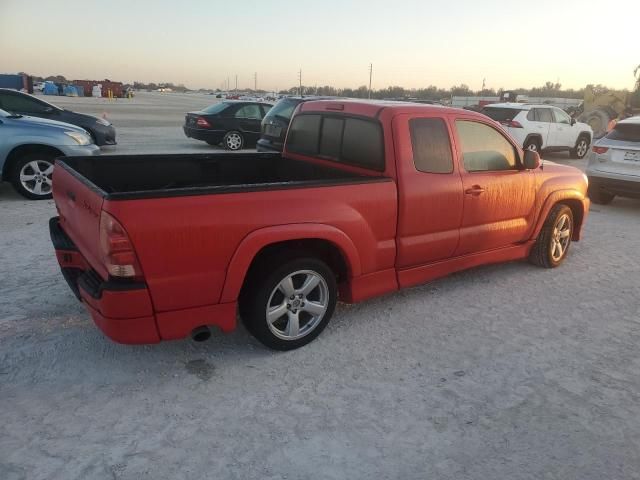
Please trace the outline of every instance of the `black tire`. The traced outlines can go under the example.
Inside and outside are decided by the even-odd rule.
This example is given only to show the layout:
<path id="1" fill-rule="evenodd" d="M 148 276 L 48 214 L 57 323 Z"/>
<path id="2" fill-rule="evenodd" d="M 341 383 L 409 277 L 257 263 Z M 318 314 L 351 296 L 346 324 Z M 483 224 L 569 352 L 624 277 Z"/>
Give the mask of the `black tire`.
<path id="1" fill-rule="evenodd" d="M 245 141 L 243 136 L 241 132 L 235 131 L 228 131 L 223 138 L 222 143 L 225 149 L 235 151 L 240 150 L 244 147 Z"/>
<path id="2" fill-rule="evenodd" d="M 316 258 L 305 256 L 298 256 L 302 253 L 292 252 L 281 256 L 276 255 L 253 268 L 241 294 L 239 308 L 242 321 L 251 334 L 267 347 L 283 351 L 295 349 L 310 343 L 322 332 L 332 317 L 337 299 L 337 286 L 335 276 L 327 264 Z M 290 320 L 289 312 L 295 313 L 293 301 L 286 298 L 278 288 L 281 282 L 295 272 L 312 272 L 324 280 L 324 287 L 320 284 L 309 292 L 309 297 L 303 297 L 298 305 L 299 326 L 301 337 L 291 339 L 281 338 L 274 331 L 287 335 Z M 321 292 L 326 287 L 325 297 L 326 311 L 315 320 L 309 312 L 303 312 L 305 300 L 310 303 L 311 296 Z M 274 306 L 274 300 L 276 305 L 280 304 L 279 308 L 286 308 L 279 320 L 269 323 L 267 316 L 268 305 Z M 304 281 L 304 273 L 293 277 L 293 284 L 297 289 L 302 286 L 299 282 Z M 308 333 L 302 333 L 305 327 L 309 328 Z"/>
<path id="3" fill-rule="evenodd" d="M 537 152 L 541 155 L 541 143 L 540 139 L 534 137 L 534 138 L 527 139 L 523 147 L 526 150 L 532 150 Z"/>
<path id="4" fill-rule="evenodd" d="M 569 249 L 573 232 L 574 223 L 572 210 L 566 204 L 557 204 L 551 210 L 529 255 L 529 261 L 535 265 L 546 268 L 554 268 L 560 265 L 565 259 Z M 554 255 L 555 251 L 551 249 L 555 247 L 555 243 L 559 240 L 556 231 L 560 221 L 563 217 L 569 220 L 567 243 L 561 255 Z"/>
<path id="5" fill-rule="evenodd" d="M 615 195 L 602 190 L 595 184 L 589 179 L 588 195 L 590 199 L 594 204 L 603 205 L 607 205 L 611 203 L 615 197 Z"/>
<path id="6" fill-rule="evenodd" d="M 570 150 L 570 157 L 577 159 L 581 159 L 585 157 L 589 150 L 590 142 L 589 137 L 585 135 L 581 135 L 578 139 L 576 143 L 575 147 Z"/>
<path id="7" fill-rule="evenodd" d="M 11 181 L 16 191 L 26 198 L 32 200 L 44 200 L 52 198 L 51 182 L 53 166 L 56 158 L 55 154 L 48 152 L 35 152 L 26 154 L 19 159 L 12 168 Z M 22 182 L 21 175 L 33 176 L 34 180 Z M 38 194 L 38 183 L 43 194 Z M 36 163 L 38 171 L 34 170 Z"/>

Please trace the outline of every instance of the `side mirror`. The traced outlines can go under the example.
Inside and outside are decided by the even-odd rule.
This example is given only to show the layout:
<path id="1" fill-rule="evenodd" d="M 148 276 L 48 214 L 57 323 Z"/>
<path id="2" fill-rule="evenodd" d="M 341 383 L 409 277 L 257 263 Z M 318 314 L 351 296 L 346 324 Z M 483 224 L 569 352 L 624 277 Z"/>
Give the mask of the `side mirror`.
<path id="1" fill-rule="evenodd" d="M 526 149 L 524 152 L 523 164 L 524 168 L 528 170 L 532 170 L 537 169 L 540 165 L 540 157 L 538 152 Z"/>
<path id="2" fill-rule="evenodd" d="M 570 122 L 572 126 L 576 124 L 576 119 L 572 117 L 571 120 L 571 122 Z"/>
<path id="3" fill-rule="evenodd" d="M 55 109 L 53 107 L 47 106 L 43 109 L 43 112 L 48 114 L 55 113 Z"/>

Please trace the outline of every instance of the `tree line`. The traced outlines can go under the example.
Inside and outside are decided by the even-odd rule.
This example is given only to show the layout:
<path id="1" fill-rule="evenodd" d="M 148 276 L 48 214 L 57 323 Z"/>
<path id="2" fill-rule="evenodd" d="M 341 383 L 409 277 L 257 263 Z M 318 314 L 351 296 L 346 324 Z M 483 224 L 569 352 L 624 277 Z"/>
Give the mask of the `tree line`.
<path id="1" fill-rule="evenodd" d="M 407 98 L 436 101 L 450 98 L 454 96 L 483 96 L 500 97 L 505 90 L 516 95 L 526 95 L 532 97 L 549 97 L 582 99 L 586 88 L 594 88 L 601 91 L 610 89 L 602 85 L 588 85 L 584 88 L 578 89 L 563 89 L 561 83 L 547 82 L 542 86 L 530 88 L 500 89 L 493 89 L 473 90 L 464 83 L 447 89 L 437 87 L 432 85 L 425 88 L 417 88 L 409 89 L 399 86 L 391 86 L 380 89 L 372 89 L 371 98 L 379 99 L 392 98 L 396 99 Z M 334 96 L 357 98 L 369 98 L 369 88 L 363 85 L 355 89 L 351 88 L 340 89 L 330 86 L 302 86 L 302 95 L 311 95 Z M 299 95 L 300 87 L 296 86 L 278 93 L 282 94 Z"/>

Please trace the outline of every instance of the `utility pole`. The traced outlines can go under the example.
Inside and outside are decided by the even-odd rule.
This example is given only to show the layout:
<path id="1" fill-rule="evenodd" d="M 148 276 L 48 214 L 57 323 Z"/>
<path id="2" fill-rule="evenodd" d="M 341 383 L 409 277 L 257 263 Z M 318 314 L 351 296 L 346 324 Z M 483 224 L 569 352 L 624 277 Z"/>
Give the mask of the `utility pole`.
<path id="1" fill-rule="evenodd" d="M 301 68 L 298 73 L 299 85 L 299 95 L 302 96 L 302 73 Z"/>
<path id="2" fill-rule="evenodd" d="M 483 78 L 482 87 L 482 91 L 486 90 L 485 89 L 486 82 L 486 78 Z"/>
<path id="3" fill-rule="evenodd" d="M 237 94 L 238 84 L 238 77 L 236 73 L 235 78 L 235 91 Z"/>
<path id="4" fill-rule="evenodd" d="M 371 99 L 372 80 L 372 71 L 373 67 L 371 62 L 369 68 L 369 85 L 368 98 Z"/>
<path id="5" fill-rule="evenodd" d="M 257 92 L 257 72 L 255 72 L 254 75 L 254 93 Z"/>

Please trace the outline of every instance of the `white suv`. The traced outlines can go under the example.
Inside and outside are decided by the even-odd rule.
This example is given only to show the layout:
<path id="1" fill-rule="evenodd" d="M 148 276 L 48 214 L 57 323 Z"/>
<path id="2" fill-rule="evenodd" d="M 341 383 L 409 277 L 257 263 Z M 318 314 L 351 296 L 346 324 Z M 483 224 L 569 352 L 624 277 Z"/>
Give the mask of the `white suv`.
<path id="1" fill-rule="evenodd" d="M 577 122 L 561 109 L 550 105 L 536 105 L 513 103 L 501 103 L 486 105 L 481 112 L 498 122 L 526 149 L 538 151 L 546 150 L 551 151 L 569 150 L 572 157 L 581 159 L 587 154 L 593 135 L 591 127 L 587 124 Z"/>

